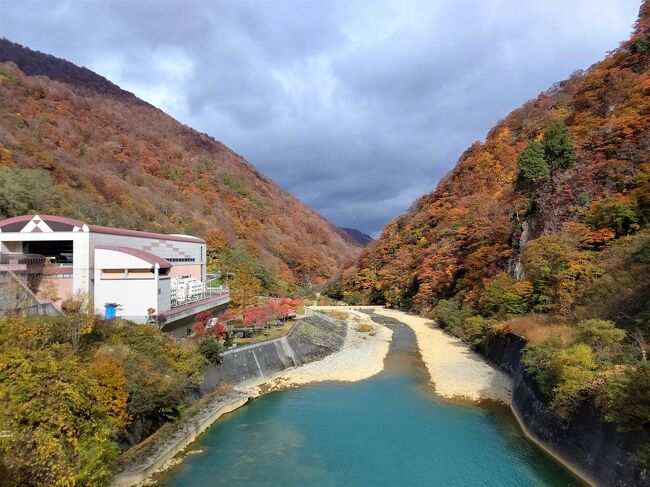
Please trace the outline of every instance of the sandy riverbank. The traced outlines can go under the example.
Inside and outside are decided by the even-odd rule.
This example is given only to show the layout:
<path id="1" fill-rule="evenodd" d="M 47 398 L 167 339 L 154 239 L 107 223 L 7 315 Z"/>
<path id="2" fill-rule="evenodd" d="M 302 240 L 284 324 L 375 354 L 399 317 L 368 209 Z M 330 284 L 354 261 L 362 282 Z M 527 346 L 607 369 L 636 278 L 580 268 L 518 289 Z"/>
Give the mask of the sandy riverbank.
<path id="1" fill-rule="evenodd" d="M 383 308 L 376 308 L 374 313 L 396 319 L 410 326 L 416 334 L 417 344 L 436 391 L 439 395 L 449 398 L 463 398 L 473 400 L 490 399 L 509 404 L 511 395 L 512 381 L 507 375 L 489 364 L 479 355 L 470 350 L 468 346 L 437 328 L 431 320 L 412 315 L 399 311 Z"/>
<path id="2" fill-rule="evenodd" d="M 281 372 L 278 377 L 266 383 L 263 389 L 270 390 L 286 388 L 314 382 L 331 381 L 355 382 L 368 378 L 382 371 L 384 360 L 388 352 L 392 336 L 392 332 L 389 328 L 374 322 L 365 314 L 358 311 L 337 309 L 348 314 L 348 331 L 344 344 L 340 350 L 318 361 L 313 362 Z M 362 324 L 370 328 L 366 331 L 358 331 L 363 328 Z"/>

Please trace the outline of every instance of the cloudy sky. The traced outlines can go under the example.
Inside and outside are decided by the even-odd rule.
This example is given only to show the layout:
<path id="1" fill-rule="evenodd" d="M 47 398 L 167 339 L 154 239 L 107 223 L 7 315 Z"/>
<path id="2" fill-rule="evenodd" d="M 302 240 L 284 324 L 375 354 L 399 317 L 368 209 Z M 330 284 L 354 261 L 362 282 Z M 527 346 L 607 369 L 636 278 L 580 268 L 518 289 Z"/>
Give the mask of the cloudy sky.
<path id="1" fill-rule="evenodd" d="M 496 120 L 576 69 L 585 69 L 628 36 L 641 0 L 324 0 L 64 1 L 0 0 L 0 36 L 92 69 L 187 124 L 226 143 L 285 188 L 339 225 L 354 227 L 375 235 L 387 221 L 404 211 L 416 197 L 431 191 L 471 142 L 482 139 Z"/>

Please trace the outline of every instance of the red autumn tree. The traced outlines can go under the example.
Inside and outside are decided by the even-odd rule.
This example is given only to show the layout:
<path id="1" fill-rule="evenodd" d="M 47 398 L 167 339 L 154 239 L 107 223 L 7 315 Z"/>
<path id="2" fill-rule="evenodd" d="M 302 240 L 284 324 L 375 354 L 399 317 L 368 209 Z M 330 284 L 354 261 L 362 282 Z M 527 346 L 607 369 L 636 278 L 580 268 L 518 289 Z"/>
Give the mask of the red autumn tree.
<path id="1" fill-rule="evenodd" d="M 222 323 L 227 323 L 241 318 L 240 314 L 230 309 L 228 309 L 219 317 L 219 321 L 224 322 Z"/>
<path id="2" fill-rule="evenodd" d="M 224 337 L 225 337 L 226 333 L 227 333 L 226 326 L 223 321 L 217 321 L 210 331 L 214 337 L 220 339 Z"/>
<path id="3" fill-rule="evenodd" d="M 192 330 L 193 334 L 199 337 L 203 336 L 210 321 L 213 317 L 212 313 L 208 311 L 203 311 L 205 312 L 198 313 L 195 318 Z"/>
<path id="4" fill-rule="evenodd" d="M 256 306 L 245 309 L 243 313 L 243 320 L 245 324 L 250 326 L 261 325 L 267 324 L 269 320 L 269 310 L 265 307 L 260 307 Z"/>

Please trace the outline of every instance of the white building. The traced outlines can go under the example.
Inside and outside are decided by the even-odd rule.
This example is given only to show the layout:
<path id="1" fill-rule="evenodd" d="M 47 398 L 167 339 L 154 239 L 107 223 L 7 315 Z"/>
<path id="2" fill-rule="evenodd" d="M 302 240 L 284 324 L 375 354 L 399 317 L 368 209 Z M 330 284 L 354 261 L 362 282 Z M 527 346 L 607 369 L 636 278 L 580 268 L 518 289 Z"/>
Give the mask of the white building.
<path id="1" fill-rule="evenodd" d="M 56 305 L 60 305 L 74 293 L 84 293 L 91 297 L 96 313 L 110 313 L 110 308 L 115 309 L 117 315 L 138 322 L 146 322 L 148 315 L 165 316 L 168 323 L 185 318 L 210 307 L 208 302 L 228 302 L 227 291 L 211 292 L 206 288 L 206 245 L 204 240 L 186 235 L 168 235 L 90 225 L 74 219 L 47 215 L 26 215 L 0 221 L 0 253 L 5 261 L 13 255 L 33 254 L 44 256 L 47 263 L 44 269 L 44 276 L 39 291 L 49 294 Z"/>

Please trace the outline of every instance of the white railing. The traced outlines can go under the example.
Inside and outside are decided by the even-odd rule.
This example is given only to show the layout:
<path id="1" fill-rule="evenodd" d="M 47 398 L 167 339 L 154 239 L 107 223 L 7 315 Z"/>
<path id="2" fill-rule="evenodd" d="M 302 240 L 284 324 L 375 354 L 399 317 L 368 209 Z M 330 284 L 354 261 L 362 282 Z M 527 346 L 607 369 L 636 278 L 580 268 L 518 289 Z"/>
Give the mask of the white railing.
<path id="1" fill-rule="evenodd" d="M 224 287 L 214 288 L 210 288 L 206 287 L 202 292 L 181 296 L 172 297 L 171 302 L 171 308 L 175 308 L 181 306 L 192 303 L 219 296 L 225 296 L 229 294 L 229 289 Z"/>

